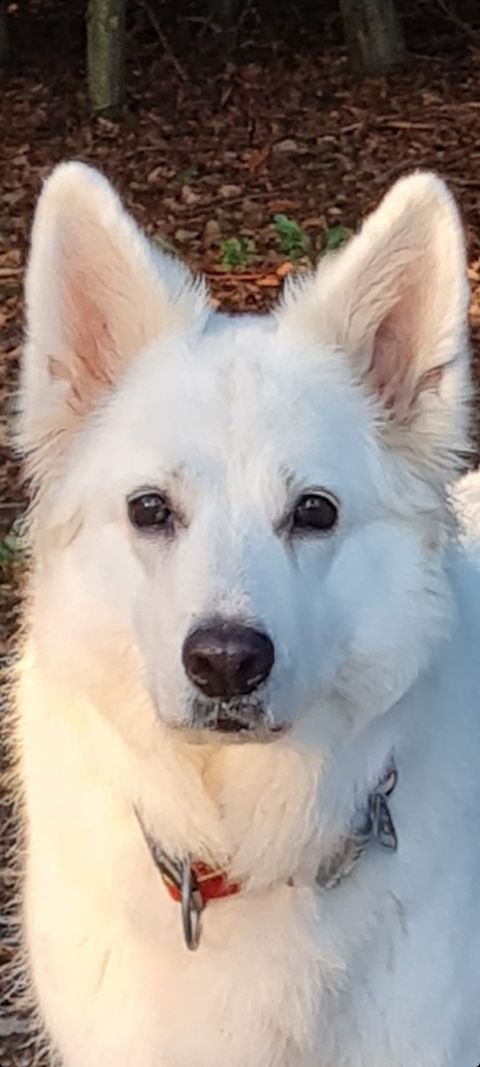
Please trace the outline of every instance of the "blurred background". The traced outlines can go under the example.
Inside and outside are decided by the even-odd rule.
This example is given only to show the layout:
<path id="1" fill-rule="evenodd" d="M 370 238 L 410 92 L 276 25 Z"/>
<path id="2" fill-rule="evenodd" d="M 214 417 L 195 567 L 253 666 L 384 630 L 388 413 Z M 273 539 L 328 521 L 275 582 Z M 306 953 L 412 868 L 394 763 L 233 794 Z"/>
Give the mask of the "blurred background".
<path id="1" fill-rule="evenodd" d="M 310 270 L 320 256 L 340 245 L 398 176 L 418 167 L 436 169 L 447 179 L 461 206 L 468 242 L 475 372 L 478 380 L 477 342 L 480 334 L 480 3 L 476 0 L 72 0 L 4 0 L 0 6 L 0 669 L 7 680 L 16 638 L 19 599 L 26 568 L 19 521 L 27 503 L 11 438 L 22 330 L 22 284 L 33 206 L 42 182 L 57 161 L 75 157 L 100 167 L 119 189 L 138 222 L 159 246 L 177 253 L 208 276 L 214 302 L 231 311 L 267 309 L 277 297 L 289 272 Z M 35 1040 L 17 976 L 18 938 L 14 915 L 16 851 L 14 844 L 15 803 L 5 745 L 0 761 L 0 1067 L 26 1067 L 47 1062 Z"/>

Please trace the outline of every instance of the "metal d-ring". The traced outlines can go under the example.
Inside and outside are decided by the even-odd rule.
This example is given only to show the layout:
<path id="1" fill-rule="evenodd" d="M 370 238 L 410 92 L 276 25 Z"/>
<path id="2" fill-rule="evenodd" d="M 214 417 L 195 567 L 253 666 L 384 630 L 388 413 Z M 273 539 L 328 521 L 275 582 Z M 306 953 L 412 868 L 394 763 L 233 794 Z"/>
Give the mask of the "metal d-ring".
<path id="1" fill-rule="evenodd" d="M 188 949 L 192 951 L 196 950 L 200 942 L 201 930 L 201 914 L 204 908 L 204 904 L 195 876 L 192 871 L 189 859 L 183 859 L 182 864 L 181 897 L 182 920 L 185 942 Z"/>

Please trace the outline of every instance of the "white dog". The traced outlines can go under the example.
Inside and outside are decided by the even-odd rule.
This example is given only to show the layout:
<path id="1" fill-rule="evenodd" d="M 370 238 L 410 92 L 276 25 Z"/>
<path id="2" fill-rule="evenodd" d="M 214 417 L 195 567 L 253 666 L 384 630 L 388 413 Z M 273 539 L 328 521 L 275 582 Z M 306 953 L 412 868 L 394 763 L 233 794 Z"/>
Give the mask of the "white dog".
<path id="1" fill-rule="evenodd" d="M 346 248 L 322 261 L 315 277 L 289 290 L 275 315 L 232 318 L 211 314 L 203 286 L 176 263 L 149 248 L 104 178 L 79 163 L 59 166 L 45 186 L 36 214 L 27 283 L 28 338 L 22 384 L 21 440 L 36 493 L 32 519 L 33 565 L 27 639 L 20 680 L 19 744 L 26 814 L 25 933 L 35 993 L 47 1032 L 65 1067 L 475 1067 L 480 1058 L 480 575 L 459 536 L 447 495 L 469 448 L 469 372 L 465 254 L 457 209 L 441 180 L 419 173 L 399 182 Z"/>

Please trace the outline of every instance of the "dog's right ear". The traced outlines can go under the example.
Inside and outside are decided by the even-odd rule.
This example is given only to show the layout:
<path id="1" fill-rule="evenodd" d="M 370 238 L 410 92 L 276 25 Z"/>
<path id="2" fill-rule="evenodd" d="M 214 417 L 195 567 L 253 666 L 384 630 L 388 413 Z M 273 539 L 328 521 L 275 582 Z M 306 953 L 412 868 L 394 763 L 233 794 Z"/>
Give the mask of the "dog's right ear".
<path id="1" fill-rule="evenodd" d="M 173 260 L 152 248 L 124 209 L 108 181 L 97 172 L 78 162 L 59 165 L 44 185 L 35 216 L 26 285 L 27 342 L 22 373 L 19 441 L 22 449 L 31 459 L 31 474 L 40 481 L 57 457 L 66 437 L 98 403 L 127 368 L 131 360 L 155 340 L 169 331 L 194 332 L 202 327 L 208 308 L 202 286 L 193 284 L 188 272 Z"/>

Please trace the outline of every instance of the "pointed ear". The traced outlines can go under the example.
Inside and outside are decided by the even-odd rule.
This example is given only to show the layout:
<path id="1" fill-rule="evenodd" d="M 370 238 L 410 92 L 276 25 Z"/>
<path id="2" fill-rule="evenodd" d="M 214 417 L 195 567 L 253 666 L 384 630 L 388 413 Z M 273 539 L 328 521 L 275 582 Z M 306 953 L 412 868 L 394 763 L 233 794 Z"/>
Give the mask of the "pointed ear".
<path id="1" fill-rule="evenodd" d="M 97 404 L 127 368 L 131 360 L 157 338 L 172 330 L 193 331 L 201 328 L 208 308 L 202 286 L 194 286 L 187 271 L 173 260 L 156 252 L 141 234 L 105 178 L 82 163 L 69 163 L 58 166 L 44 186 L 36 211 L 26 283 L 27 344 L 24 357 L 21 396 L 20 445 L 27 453 L 33 453 L 33 467 L 41 478 L 52 451 L 56 454 L 66 435 Z"/>
<path id="2" fill-rule="evenodd" d="M 359 234 L 343 249 L 322 261 L 315 277 L 287 298 L 283 314 L 286 325 L 346 353 L 355 376 L 379 403 L 380 420 L 391 442 L 432 466 L 455 467 L 456 456 L 468 447 L 469 356 L 467 322 L 469 296 L 464 240 L 457 208 L 445 184 L 433 174 L 418 173 L 397 182 L 374 213 L 365 222 Z"/>

